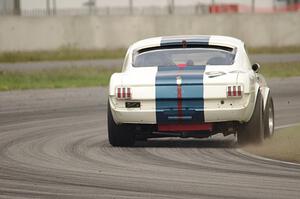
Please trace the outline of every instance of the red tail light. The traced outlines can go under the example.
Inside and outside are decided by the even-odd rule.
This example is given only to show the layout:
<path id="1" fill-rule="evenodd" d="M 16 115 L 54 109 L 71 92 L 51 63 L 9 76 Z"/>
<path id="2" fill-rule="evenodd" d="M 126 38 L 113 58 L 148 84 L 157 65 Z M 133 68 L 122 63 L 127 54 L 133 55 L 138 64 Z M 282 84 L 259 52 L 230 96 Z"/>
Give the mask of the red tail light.
<path id="1" fill-rule="evenodd" d="M 242 97 L 242 86 L 238 85 L 236 86 L 228 86 L 227 89 L 227 97 Z"/>
<path id="2" fill-rule="evenodd" d="M 119 87 L 117 88 L 116 89 L 116 98 L 119 99 L 131 99 L 132 95 L 131 90 L 131 88 L 127 87 Z"/>

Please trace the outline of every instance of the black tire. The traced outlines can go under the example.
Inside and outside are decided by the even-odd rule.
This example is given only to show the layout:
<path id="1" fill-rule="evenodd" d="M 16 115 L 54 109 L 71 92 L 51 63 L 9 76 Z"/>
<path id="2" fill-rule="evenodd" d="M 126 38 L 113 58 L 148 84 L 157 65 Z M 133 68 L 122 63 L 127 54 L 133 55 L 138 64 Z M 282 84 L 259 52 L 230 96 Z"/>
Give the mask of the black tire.
<path id="1" fill-rule="evenodd" d="M 108 134 L 109 142 L 112 146 L 129 147 L 134 146 L 135 142 L 135 134 L 133 130 L 127 125 L 124 124 L 118 125 L 115 123 L 111 112 L 110 104 L 108 101 L 107 110 L 107 118 Z"/>
<path id="2" fill-rule="evenodd" d="M 262 143 L 264 139 L 264 131 L 263 112 L 263 102 L 262 97 L 260 92 L 258 92 L 255 105 L 254 111 L 252 115 L 250 120 L 247 123 L 241 124 L 237 134 L 238 138 L 238 144 L 243 145 L 252 143 L 257 144 Z"/>
<path id="3" fill-rule="evenodd" d="M 268 97 L 265 110 L 264 113 L 264 136 L 265 138 L 269 138 L 273 136 L 274 132 L 274 125 L 275 127 L 274 118 L 274 105 L 273 100 L 271 94 L 269 94 Z"/>
<path id="4" fill-rule="evenodd" d="M 138 136 L 140 137 L 136 137 L 136 141 L 145 142 L 147 142 L 148 138 L 146 137 Z"/>

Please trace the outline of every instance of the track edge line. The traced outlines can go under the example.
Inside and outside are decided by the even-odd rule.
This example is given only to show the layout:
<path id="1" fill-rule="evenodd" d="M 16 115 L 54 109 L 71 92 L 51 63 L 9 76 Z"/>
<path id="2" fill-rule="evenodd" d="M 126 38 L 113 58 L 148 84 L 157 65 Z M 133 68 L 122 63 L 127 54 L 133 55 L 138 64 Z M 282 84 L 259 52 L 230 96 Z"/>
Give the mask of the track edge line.
<path id="1" fill-rule="evenodd" d="M 262 160 L 267 161 L 278 163 L 290 165 L 295 166 L 299 166 L 300 168 L 300 163 L 296 163 L 292 162 L 279 160 L 275 159 L 268 158 L 261 156 L 257 155 L 247 152 L 242 149 L 239 148 L 235 150 L 237 151 L 237 152 L 243 155 L 253 158 Z M 282 125 L 274 128 L 277 129 L 275 130 L 286 128 L 295 126 L 300 125 L 300 123 L 292 123 L 294 124 Z"/>

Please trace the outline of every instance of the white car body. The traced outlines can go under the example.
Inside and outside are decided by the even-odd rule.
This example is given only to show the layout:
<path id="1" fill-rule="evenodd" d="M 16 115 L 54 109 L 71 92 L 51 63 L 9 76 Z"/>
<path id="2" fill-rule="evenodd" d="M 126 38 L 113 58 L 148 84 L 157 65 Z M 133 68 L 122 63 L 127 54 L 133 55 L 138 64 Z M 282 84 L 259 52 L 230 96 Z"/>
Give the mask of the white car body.
<path id="1" fill-rule="evenodd" d="M 240 40 L 235 38 L 223 36 L 190 35 L 188 36 L 180 36 L 158 37 L 146 39 L 135 43 L 128 48 L 121 73 L 114 73 L 111 77 L 109 87 L 109 104 L 114 122 L 119 125 L 124 124 L 147 125 L 153 125 L 155 131 L 169 131 L 166 128 L 170 127 L 170 131 L 175 131 L 179 123 L 188 128 L 178 126 L 178 131 L 197 131 L 197 127 L 190 129 L 191 124 L 198 124 L 198 131 L 202 129 L 200 125 L 210 124 L 209 128 L 202 128 L 205 130 L 213 131 L 212 127 L 216 124 L 231 122 L 244 123 L 249 121 L 254 110 L 258 91 L 262 94 L 263 102 L 265 108 L 269 90 L 263 76 L 254 71 L 245 50 L 244 43 Z M 145 49 L 160 49 L 160 47 L 188 48 L 194 45 L 231 49 L 234 53 L 234 62 L 230 65 L 213 65 L 207 64 L 200 66 L 196 71 L 192 67 L 184 66 L 173 71 L 159 66 L 145 67 L 136 67 L 133 62 L 137 54 Z M 138 102 L 141 106 L 130 108 L 126 107 L 126 102 Z M 232 94 L 234 86 L 236 94 L 239 87 L 239 96 L 229 96 L 228 91 Z M 194 105 L 190 107 L 186 103 L 198 104 L 192 100 L 199 98 L 199 107 Z M 195 78 L 201 78 L 200 83 L 193 85 Z M 174 107 L 166 105 L 169 98 L 171 99 L 170 104 L 175 103 Z M 162 80 L 160 83 L 160 78 L 165 79 L 166 75 L 173 80 Z M 172 89 L 167 81 L 172 81 L 173 85 Z M 181 97 L 177 101 L 171 95 Z M 123 92 L 117 96 L 120 91 L 126 91 L 123 99 Z M 130 93 L 128 97 L 126 92 L 128 88 Z M 188 76 L 192 78 L 187 82 Z M 161 102 L 166 103 L 162 105 Z"/>

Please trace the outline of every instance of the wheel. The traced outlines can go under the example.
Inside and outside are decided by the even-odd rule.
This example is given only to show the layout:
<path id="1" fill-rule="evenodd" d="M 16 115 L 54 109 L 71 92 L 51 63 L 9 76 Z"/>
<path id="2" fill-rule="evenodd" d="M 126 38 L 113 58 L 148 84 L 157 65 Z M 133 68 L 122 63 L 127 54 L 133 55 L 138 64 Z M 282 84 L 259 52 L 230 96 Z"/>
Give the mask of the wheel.
<path id="1" fill-rule="evenodd" d="M 274 118 L 274 105 L 273 100 L 271 95 L 269 94 L 267 101 L 266 106 L 264 113 L 264 136 L 265 138 L 269 138 L 273 136 L 274 132 L 274 125 L 275 127 Z"/>
<path id="2" fill-rule="evenodd" d="M 247 122 L 243 124 L 241 124 L 240 128 L 239 128 L 237 136 L 238 136 L 238 143 L 241 145 L 252 143 L 258 144 L 263 142 L 264 138 L 264 131 L 263 112 L 263 102 L 262 97 L 260 92 L 258 92 L 258 93 L 253 114 L 252 113 L 251 119 Z"/>
<path id="3" fill-rule="evenodd" d="M 143 136 L 140 136 L 136 138 L 136 141 L 147 142 L 148 138 Z"/>
<path id="4" fill-rule="evenodd" d="M 109 143 L 113 146 L 129 147 L 134 145 L 135 141 L 135 134 L 133 130 L 130 129 L 128 125 L 120 124 L 122 125 L 117 125 L 114 120 L 111 111 L 110 104 L 108 101 L 107 110 L 107 119 L 108 133 Z"/>

